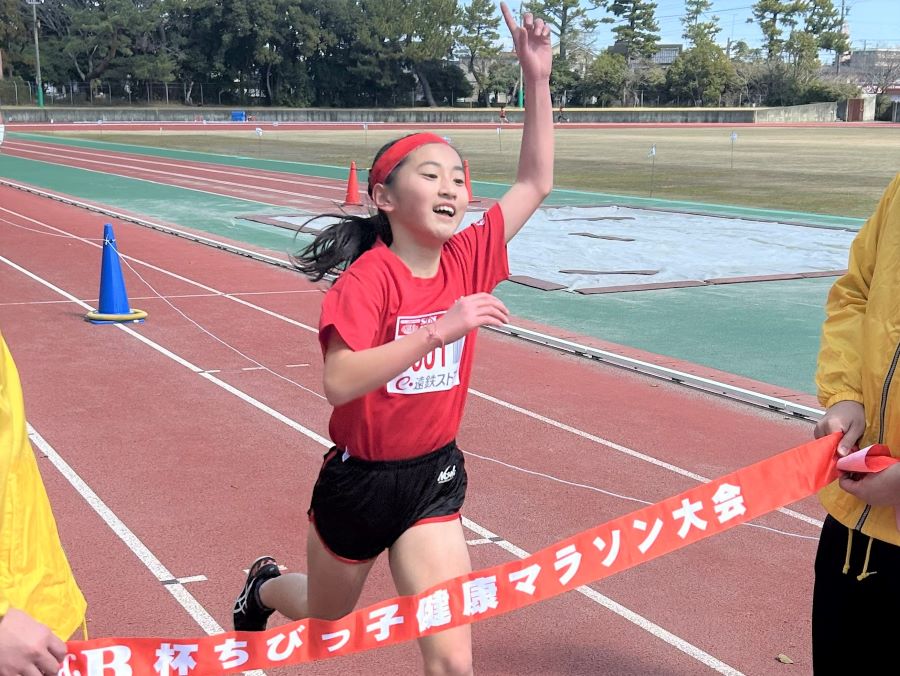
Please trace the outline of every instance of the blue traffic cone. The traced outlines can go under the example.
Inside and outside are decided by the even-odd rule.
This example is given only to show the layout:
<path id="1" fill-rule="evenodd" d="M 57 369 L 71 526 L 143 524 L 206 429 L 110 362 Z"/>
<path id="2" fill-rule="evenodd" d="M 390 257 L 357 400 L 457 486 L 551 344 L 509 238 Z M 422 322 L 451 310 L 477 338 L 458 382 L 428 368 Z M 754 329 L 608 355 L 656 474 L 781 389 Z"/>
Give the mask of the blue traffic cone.
<path id="1" fill-rule="evenodd" d="M 131 308 L 127 296 L 112 224 L 104 224 L 104 240 L 102 252 L 99 309 L 85 314 L 85 320 L 98 324 L 105 324 L 119 322 L 132 322 L 141 321 L 148 315 L 145 311 Z"/>

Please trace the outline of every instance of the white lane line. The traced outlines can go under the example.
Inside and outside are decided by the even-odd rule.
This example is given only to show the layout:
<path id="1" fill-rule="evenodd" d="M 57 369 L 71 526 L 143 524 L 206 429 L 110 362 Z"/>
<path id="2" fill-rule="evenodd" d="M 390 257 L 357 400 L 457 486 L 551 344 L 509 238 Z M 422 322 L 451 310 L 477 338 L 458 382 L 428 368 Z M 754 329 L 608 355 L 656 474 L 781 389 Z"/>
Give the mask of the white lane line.
<path id="1" fill-rule="evenodd" d="M 35 152 L 34 147 L 60 156 L 65 152 L 67 158 L 77 161 L 85 157 L 136 163 L 128 166 L 139 169 L 144 165 L 181 169 L 191 169 L 202 173 L 197 176 L 198 180 L 213 180 L 229 184 L 229 182 L 206 178 L 202 174 L 221 174 L 230 178 L 235 177 L 266 180 L 295 186 L 299 185 L 338 191 L 343 195 L 346 187 L 325 182 L 331 179 L 323 178 L 318 182 L 309 180 L 310 175 L 266 170 L 261 173 L 247 173 L 240 170 L 247 168 L 216 164 L 206 164 L 195 160 L 175 161 L 168 161 L 158 156 L 151 156 L 135 153 L 89 149 L 45 142 L 35 142 L 13 141 L 6 145 L 9 149 Z M 254 184 L 246 187 L 256 187 Z"/>
<path id="2" fill-rule="evenodd" d="M 222 297 L 278 319 L 295 326 L 314 333 L 318 332 L 316 328 L 271 311 L 229 293 L 224 292 L 197 281 L 132 256 L 126 255 L 119 252 L 120 257 L 185 283 L 202 289 L 212 296 Z M 68 236 L 98 249 L 102 249 L 103 244 L 92 239 L 79 236 L 44 222 L 0 206 L 0 211 L 12 214 L 29 222 Z M 80 301 L 86 308 L 92 309 Z M 317 288 L 315 292 L 322 293 Z"/>
<path id="3" fill-rule="evenodd" d="M 56 201 L 68 206 L 72 206 L 109 217 L 123 220 L 133 224 L 206 245 L 217 249 L 224 250 L 284 268 L 294 269 L 287 260 L 266 254 L 259 250 L 253 250 L 237 246 L 233 243 L 218 240 L 213 237 L 200 235 L 198 231 L 188 231 L 154 222 L 125 211 L 117 211 L 105 205 L 76 199 L 68 195 L 46 190 L 0 177 L 0 188 L 7 187 Z M 0 209 L 34 222 L 38 222 L 23 215 L 1 208 Z M 48 228 L 52 227 L 44 224 Z"/>
<path id="4" fill-rule="evenodd" d="M 623 454 L 680 475 L 694 480 L 700 483 L 709 483 L 711 479 L 637 451 L 621 445 L 609 440 L 576 428 L 484 393 L 471 389 L 470 393 L 502 407 L 592 442 L 606 446 Z M 786 508 L 778 508 L 779 512 L 820 528 L 824 522 Z M 475 456 L 483 459 L 504 464 L 500 461 L 482 456 Z M 527 473 L 533 473 L 529 470 L 521 470 Z M 517 470 L 521 468 L 509 465 Z M 555 477 L 554 480 L 564 482 Z"/>
<path id="5" fill-rule="evenodd" d="M 721 674 L 725 674 L 729 676 L 741 676 L 741 672 L 643 617 L 590 587 L 585 585 L 574 590 L 625 619 L 631 622 L 640 628 Z M 520 559 L 524 559 L 531 555 L 528 552 L 505 540 L 489 530 L 463 517 L 463 525 Z"/>
<path id="6" fill-rule="evenodd" d="M 331 442 L 327 439 L 233 386 L 200 369 L 164 347 L 145 337 L 124 324 L 114 324 L 115 327 L 133 336 L 160 353 L 170 358 L 263 412 L 327 448 L 331 446 Z M 722 668 L 712 667 L 724 674 L 735 675 L 740 673 L 697 647 L 673 635 L 637 614 L 598 594 L 596 599 L 584 592 L 580 592 L 584 595 L 644 629 L 676 648 L 707 665 L 722 665 Z M 521 558 L 527 557 L 528 553 L 505 540 L 499 541 L 500 537 L 468 519 L 464 519 L 466 526 L 483 537 L 498 538 L 497 545 Z M 27 275 L 31 278 L 76 302 L 80 303 L 77 298 L 1 256 L 0 261 L 4 262 Z M 180 585 L 172 585 L 176 589 L 185 589 Z"/>
<path id="7" fill-rule="evenodd" d="M 334 198 L 254 185 L 244 184 L 232 181 L 226 181 L 205 177 L 143 167 L 134 167 L 130 165 L 101 160 L 71 157 L 62 157 L 62 160 L 99 165 L 99 170 L 81 166 L 64 165 L 79 170 L 107 174 L 114 173 L 110 169 L 123 169 L 143 172 L 153 175 L 160 175 L 170 178 L 208 184 L 208 189 L 194 187 L 182 183 L 158 181 L 125 173 L 116 174 L 118 177 L 157 184 L 209 194 L 227 197 L 258 204 L 267 204 L 259 200 L 237 196 L 218 191 L 237 189 L 251 191 L 257 194 L 269 194 L 299 200 L 318 202 L 332 203 Z M 50 161 L 56 164 L 63 163 L 59 154 L 28 148 L 16 148 L 17 153 L 44 158 L 35 161 Z"/>
<path id="8" fill-rule="evenodd" d="M 156 181 L 146 178 L 141 178 L 130 176 L 119 175 L 118 177 L 150 184 L 159 185 L 168 188 L 177 188 L 208 195 L 213 195 L 219 197 L 227 197 L 239 201 L 262 205 L 271 208 L 273 205 L 269 202 L 265 202 L 233 195 L 228 195 L 218 192 L 169 183 L 162 181 Z M 85 167 L 77 167 L 77 170 L 92 173 L 97 173 L 106 176 L 107 172 L 100 169 L 92 169 Z M 33 159 L 30 161 L 42 161 Z M 31 158 L 22 158 L 26 160 Z"/>
<path id="9" fill-rule="evenodd" d="M 195 582 L 208 581 L 207 577 L 203 575 L 194 575 L 196 576 L 181 577 L 176 580 L 179 584 L 185 584 Z"/>
<path id="10" fill-rule="evenodd" d="M 28 423 L 27 427 L 30 440 L 53 464 L 56 468 L 100 517 L 188 613 L 207 635 L 221 634 L 225 631 L 184 586 L 185 582 L 206 580 L 205 576 L 195 576 L 184 578 L 175 578 L 154 554 L 149 549 L 119 518 L 39 433 Z M 265 676 L 265 672 L 261 670 L 243 672 L 250 676 Z"/>
<path id="11" fill-rule="evenodd" d="M 110 528 L 155 577 L 160 582 L 166 582 L 165 586 L 203 630 L 209 635 L 224 633 L 224 630 L 193 596 L 184 588 L 178 580 L 149 549 L 121 520 L 38 432 L 28 423 L 29 437 L 34 445 L 47 457 L 72 486 Z"/>

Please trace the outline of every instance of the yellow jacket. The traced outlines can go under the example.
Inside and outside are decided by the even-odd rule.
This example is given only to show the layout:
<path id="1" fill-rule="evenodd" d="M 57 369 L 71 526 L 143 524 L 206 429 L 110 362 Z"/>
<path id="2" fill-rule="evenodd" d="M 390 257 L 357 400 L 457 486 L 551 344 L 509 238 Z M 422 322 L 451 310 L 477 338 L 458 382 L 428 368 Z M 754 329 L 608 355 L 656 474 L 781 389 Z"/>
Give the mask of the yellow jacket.
<path id="1" fill-rule="evenodd" d="M 67 640 L 84 621 L 86 602 L 75 581 L 60 542 L 55 521 L 28 437 L 21 386 L 17 370 L 1 333 L 0 335 L 0 511 L 0 617 L 11 607 L 21 610 L 48 627 L 63 640 Z"/>
<path id="2" fill-rule="evenodd" d="M 900 457 L 900 173 L 886 190 L 875 212 L 862 227 L 851 246 L 847 273 L 834 284 L 828 297 L 816 378 L 819 401 L 827 408 L 838 402 L 848 400 L 864 403 L 867 428 L 859 442 L 860 449 L 876 442 L 886 444 L 894 456 Z M 880 540 L 900 545 L 900 537 L 893 507 L 871 507 L 841 489 L 836 480 L 819 493 L 820 500 L 829 513 L 844 525 Z"/>

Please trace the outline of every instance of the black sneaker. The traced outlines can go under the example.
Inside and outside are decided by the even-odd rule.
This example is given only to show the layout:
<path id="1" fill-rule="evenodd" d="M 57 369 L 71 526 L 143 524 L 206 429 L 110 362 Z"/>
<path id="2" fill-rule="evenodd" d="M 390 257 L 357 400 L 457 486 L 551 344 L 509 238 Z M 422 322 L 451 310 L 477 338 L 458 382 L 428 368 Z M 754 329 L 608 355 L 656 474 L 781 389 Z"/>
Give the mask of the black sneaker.
<path id="1" fill-rule="evenodd" d="M 262 631 L 266 629 L 267 620 L 274 610 L 264 606 L 259 599 L 258 590 L 261 584 L 265 581 L 280 576 L 280 571 L 276 562 L 272 557 L 262 556 L 255 560 L 250 566 L 245 584 L 234 605 L 233 612 L 233 622 L 235 631 Z"/>

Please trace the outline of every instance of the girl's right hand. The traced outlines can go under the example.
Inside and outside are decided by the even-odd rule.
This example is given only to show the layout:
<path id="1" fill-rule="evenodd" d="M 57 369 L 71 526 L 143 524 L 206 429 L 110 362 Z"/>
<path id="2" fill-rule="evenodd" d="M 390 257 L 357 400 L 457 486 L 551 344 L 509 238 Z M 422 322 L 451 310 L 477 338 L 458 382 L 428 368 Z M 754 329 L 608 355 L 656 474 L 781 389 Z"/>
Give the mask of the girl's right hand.
<path id="1" fill-rule="evenodd" d="M 550 27 L 540 18 L 535 18 L 532 13 L 526 13 L 522 18 L 522 26 L 518 25 L 512 12 L 505 2 L 500 2 L 501 11 L 513 40 L 517 57 L 525 75 L 541 79 L 549 79 L 552 67 L 552 52 Z"/>
<path id="2" fill-rule="evenodd" d="M 480 326 L 499 326 L 508 322 L 509 318 L 509 311 L 499 299 L 488 293 L 481 292 L 468 296 L 461 297 L 434 325 L 434 329 L 446 344 L 452 343 Z"/>

